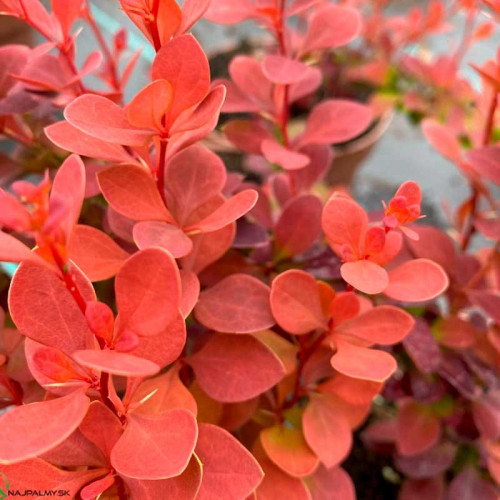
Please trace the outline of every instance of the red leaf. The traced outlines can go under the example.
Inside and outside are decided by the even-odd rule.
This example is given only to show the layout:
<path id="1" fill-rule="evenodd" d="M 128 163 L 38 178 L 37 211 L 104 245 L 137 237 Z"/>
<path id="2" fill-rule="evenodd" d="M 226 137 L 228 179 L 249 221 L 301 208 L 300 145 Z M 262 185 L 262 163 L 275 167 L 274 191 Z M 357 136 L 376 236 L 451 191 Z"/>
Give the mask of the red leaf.
<path id="1" fill-rule="evenodd" d="M 200 293 L 200 282 L 195 273 L 185 270 L 180 271 L 182 294 L 180 306 L 180 310 L 184 318 L 187 318 L 194 308 L 198 301 Z"/>
<path id="2" fill-rule="evenodd" d="M 151 376 L 159 372 L 160 367 L 154 363 L 146 359 L 140 358 L 126 353 L 109 350 L 81 350 L 73 353 L 73 358 L 80 364 L 88 368 L 116 375 L 128 377 L 146 377 Z"/>
<path id="3" fill-rule="evenodd" d="M 406 302 L 420 302 L 430 300 L 438 296 L 446 290 L 449 285 L 449 281 L 448 277 L 442 268 L 437 264 L 427 259 L 415 259 L 407 262 L 389 272 L 389 286 L 384 290 L 384 294 L 393 299 Z"/>
<path id="4" fill-rule="evenodd" d="M 25 350 L 26 356 L 30 370 L 37 380 L 43 385 L 53 382 L 60 383 L 70 381 L 74 382 L 79 381 L 86 385 L 89 383 L 89 374 L 83 370 L 66 355 L 61 351 L 50 347 L 46 347 L 29 340 L 25 346 Z M 48 382 L 39 378 L 40 373 L 44 379 L 49 378 Z"/>
<path id="5" fill-rule="evenodd" d="M 475 499 L 488 500 L 495 500 L 498 496 L 493 484 L 480 476 L 479 471 L 474 468 L 473 465 L 466 465 L 458 475 L 454 477 L 449 486 L 448 493 L 448 498 L 454 498 L 462 500 L 471 500 Z"/>
<path id="6" fill-rule="evenodd" d="M 430 449 L 438 442 L 441 432 L 441 428 L 439 420 L 429 414 L 417 403 L 410 400 L 401 401 L 397 423 L 396 438 L 396 445 L 399 453 L 403 455 L 416 455 L 424 452 Z"/>
<path id="7" fill-rule="evenodd" d="M 278 334 L 271 330 L 263 330 L 253 335 L 273 351 L 283 364 L 287 375 L 293 373 L 296 369 L 298 347 Z"/>
<path id="8" fill-rule="evenodd" d="M 19 330 L 28 337 L 42 344 L 59 349 L 64 352 L 70 354 L 75 350 L 87 348 L 93 337 L 84 316 L 70 292 L 65 286 L 63 281 L 52 271 L 48 268 L 30 263 L 24 263 L 17 270 L 11 283 L 9 295 L 9 308 L 12 318 Z"/>
<path id="9" fill-rule="evenodd" d="M 191 357 L 189 361 L 195 372 L 199 385 L 206 393 L 217 401 L 226 402 L 236 402 L 248 400 L 268 390 L 282 379 L 285 371 L 283 365 L 277 356 L 266 346 L 254 337 L 247 335 L 236 336 L 225 334 L 219 334 L 213 336 L 201 350 Z"/>
<path id="10" fill-rule="evenodd" d="M 320 466 L 312 476 L 308 480 L 308 485 L 314 500 L 356 500 L 356 495 L 354 485 L 352 480 L 345 470 L 339 467 L 330 469 Z"/>
<path id="11" fill-rule="evenodd" d="M 90 400 L 82 392 L 78 391 L 67 396 L 56 399 L 19 406 L 9 411 L 0 417 L 0 435 L 9 436 L 8 440 L 4 442 L 0 451 L 0 464 L 12 464 L 35 457 L 55 447 L 67 438 L 77 428 L 87 412 Z M 36 431 L 43 428 L 43 432 Z"/>
<path id="12" fill-rule="evenodd" d="M 300 147 L 311 144 L 329 144 L 345 142 L 358 136 L 367 129 L 373 119 L 373 115 L 371 110 L 368 106 L 347 100 L 335 99 L 337 100 L 327 100 L 322 102 L 313 108 L 307 120 L 306 129 L 300 140 Z"/>
<path id="13" fill-rule="evenodd" d="M 322 226 L 330 244 L 337 253 L 341 250 L 339 247 L 346 246 L 352 256 L 357 256 L 368 229 L 368 216 L 361 206 L 351 199 L 339 193 L 334 193 L 329 199 L 323 210 L 322 221 Z"/>
<path id="14" fill-rule="evenodd" d="M 195 250 L 192 251 L 189 256 L 185 257 L 182 263 L 184 268 L 189 269 L 196 273 L 199 273 L 208 266 L 216 261 L 225 254 L 230 247 L 234 239 L 235 233 L 235 224 L 232 224 L 212 233 L 200 234 L 192 237 Z"/>
<path id="15" fill-rule="evenodd" d="M 134 225 L 133 231 L 134 241 L 140 249 L 144 249 L 152 247 L 160 247 L 170 252 L 174 258 L 180 258 L 186 256 L 191 252 L 193 245 L 191 239 L 181 230 L 177 227 L 162 221 L 143 221 Z"/>
<path id="16" fill-rule="evenodd" d="M 382 387 L 382 383 L 371 381 L 352 378 L 339 373 L 332 378 L 330 378 L 318 386 L 318 392 L 331 394 L 339 398 L 353 406 L 361 406 L 372 402 L 373 398 L 379 393 Z"/>
<path id="17" fill-rule="evenodd" d="M 178 31 L 180 33 L 184 33 L 188 31 L 204 14 L 210 6 L 210 0 L 185 0 L 182 4 L 182 23 Z"/>
<path id="18" fill-rule="evenodd" d="M 171 363 L 177 359 L 181 353 L 185 345 L 186 339 L 186 329 L 184 319 L 180 313 L 175 320 L 166 326 L 164 330 L 157 335 L 145 337 L 138 336 L 139 345 L 128 353 L 138 357 L 148 359 L 163 367 Z"/>
<path id="19" fill-rule="evenodd" d="M 274 321 L 269 304 L 270 291 L 268 286 L 252 276 L 244 274 L 234 274 L 221 281 L 211 288 L 201 293 L 199 301 L 195 308 L 195 316 L 204 326 L 220 332 L 243 333 L 249 333 L 268 328 L 274 325 Z"/>
<path id="20" fill-rule="evenodd" d="M 334 406 L 329 404 L 328 396 L 321 397 L 312 397 L 309 402 L 303 415 L 303 431 L 306 442 L 318 457 L 325 467 L 329 469 L 339 464 L 346 458 L 350 451 L 352 444 L 352 436 L 349 421 Z"/>
<path id="21" fill-rule="evenodd" d="M 332 358 L 331 361 L 333 368 L 350 377 L 373 381 L 382 382 L 391 376 L 397 370 L 397 364 L 395 359 L 389 354 L 383 351 L 358 346 L 336 339 L 336 343 L 337 351 Z"/>
<path id="22" fill-rule="evenodd" d="M 84 436 L 101 450 L 106 458 L 109 459 L 112 450 L 123 433 L 123 427 L 120 421 L 116 415 L 100 401 L 93 401 L 90 405 L 87 413 L 80 426 L 80 431 Z"/>
<path id="23" fill-rule="evenodd" d="M 301 430 L 279 425 L 267 428 L 261 431 L 260 438 L 263 448 L 270 459 L 285 472 L 294 477 L 301 477 L 310 475 L 318 466 L 319 460 L 307 444 Z"/>
<path id="24" fill-rule="evenodd" d="M 316 242 L 321 230 L 321 223 L 322 203 L 315 195 L 302 195 L 291 200 L 285 207 L 275 227 L 275 234 L 278 246 L 286 255 L 295 255 L 306 251 Z"/>
<path id="25" fill-rule="evenodd" d="M 77 429 L 66 439 L 59 445 L 38 457 L 43 460 L 59 467 L 80 467 L 84 464 L 89 467 L 107 467 L 107 461 L 101 450 L 85 437 L 81 431 Z"/>
<path id="26" fill-rule="evenodd" d="M 274 139 L 264 139 L 261 144 L 261 149 L 264 156 L 270 163 L 279 165 L 286 170 L 292 171 L 301 169 L 307 166 L 311 162 L 308 156 L 281 145 Z"/>
<path id="27" fill-rule="evenodd" d="M 99 281 L 109 279 L 115 275 L 129 255 L 128 253 L 116 244 L 114 240 L 105 233 L 93 227 L 84 225 L 77 225 L 74 230 L 68 248 L 68 253 L 70 258 L 83 272 L 88 277 L 90 281 Z"/>
<path id="28" fill-rule="evenodd" d="M 253 111 L 259 111 L 271 105 L 272 83 L 268 80 L 263 71 L 261 62 L 253 57 L 245 55 L 238 55 L 232 59 L 229 68 L 229 72 L 232 80 L 241 94 L 245 97 L 250 99 L 250 104 L 256 103 L 259 107 Z M 248 111 L 252 111 L 252 105 Z M 240 110 L 245 112 L 245 109 Z"/>
<path id="29" fill-rule="evenodd" d="M 471 164 L 472 168 L 482 177 L 491 181 L 498 185 L 500 184 L 500 147 L 486 147 L 468 152 L 467 159 Z"/>
<path id="30" fill-rule="evenodd" d="M 172 218 L 165 206 L 159 193 L 155 182 L 150 173 L 145 170 L 145 168 L 133 165 L 113 166 L 101 171 L 97 174 L 98 182 L 104 197 L 109 204 L 118 212 L 133 220 L 159 220 L 172 222 Z"/>
<path id="31" fill-rule="evenodd" d="M 110 143 L 102 139 L 91 136 L 83 132 L 66 121 L 61 121 L 45 127 L 44 131 L 48 138 L 57 146 L 62 149 L 84 156 L 110 161 L 124 162 L 132 160 L 122 146 Z"/>
<path id="32" fill-rule="evenodd" d="M 408 477 L 414 479 L 424 479 L 433 477 L 446 472 L 454 463 L 457 452 L 457 446 L 449 441 L 444 441 L 422 454 L 410 456 L 402 456 L 400 455 L 395 458 L 395 466 Z"/>
<path id="33" fill-rule="evenodd" d="M 203 465 L 203 477 L 201 487 L 196 499 L 203 500 L 232 500 L 236 498 L 246 498 L 257 486 L 263 478 L 263 472 L 258 463 L 248 450 L 227 431 L 214 425 L 208 424 L 200 424 L 198 440 L 195 451 Z"/>
<path id="34" fill-rule="evenodd" d="M 284 56 L 276 55 L 268 55 L 264 57 L 262 64 L 262 69 L 267 78 L 273 83 L 283 85 L 289 85 L 293 83 L 296 83 L 305 78 L 310 69 L 310 67 L 304 63 Z"/>
<path id="35" fill-rule="evenodd" d="M 167 80 L 172 86 L 172 104 L 169 110 L 167 123 L 171 123 L 180 113 L 201 101 L 209 91 L 210 81 L 210 74 L 207 57 L 194 37 L 190 35 L 182 35 L 169 42 L 159 50 L 153 63 L 152 76 L 153 80 L 162 79 Z"/>
<path id="36" fill-rule="evenodd" d="M 0 216 L 0 226 L 10 229 L 17 232 L 22 232 L 31 227 L 31 217 L 30 213 L 17 197 L 2 189 L 0 189 L 0 202 L 2 206 L 2 212 Z"/>
<path id="37" fill-rule="evenodd" d="M 311 500 L 311 496 L 303 481 L 298 478 L 292 477 L 288 474 L 278 467 L 265 456 L 259 457 L 259 462 L 263 469 L 265 474 L 264 478 L 256 490 L 256 498 L 259 500 L 275 500 L 279 498 L 289 498 L 295 500 Z"/>
<path id="38" fill-rule="evenodd" d="M 399 496 L 400 500 L 413 500 L 436 499 L 443 499 L 445 491 L 443 476 L 437 476 L 429 479 L 415 480 L 406 479 L 402 485 Z"/>
<path id="39" fill-rule="evenodd" d="M 344 335 L 360 338 L 367 341 L 371 344 L 376 344 L 389 345 L 399 342 L 408 334 L 415 324 L 413 317 L 405 311 L 393 306 L 388 305 L 376 307 L 355 318 L 346 321 L 335 327 L 335 333 L 340 333 Z"/>
<path id="40" fill-rule="evenodd" d="M 472 323 L 471 323 L 456 316 L 448 316 L 450 317 L 440 318 L 433 328 L 435 336 L 439 343 L 447 347 L 459 349 L 465 349 L 470 347 L 476 343 L 477 337 L 477 332 Z"/>
<path id="41" fill-rule="evenodd" d="M 333 325 L 339 325 L 344 321 L 352 319 L 360 314 L 361 310 L 361 299 L 353 292 L 343 292 L 335 295 L 331 288 L 326 288 L 323 284 L 321 289 L 325 294 L 326 303 L 324 303 L 323 308 L 325 315 L 331 314 Z"/>
<path id="42" fill-rule="evenodd" d="M 105 137 L 108 142 L 121 145 L 134 146 L 143 146 L 152 136 L 152 132 L 147 130 L 143 130 L 132 127 L 127 120 L 126 114 L 124 110 L 107 98 L 93 94 L 84 94 L 74 100 L 65 108 L 64 115 L 67 121 L 76 128 L 89 135 L 98 139 Z"/>
<path id="43" fill-rule="evenodd" d="M 357 290 L 361 291 L 368 294 L 377 294 L 385 291 L 389 283 L 389 278 L 387 272 L 382 267 L 375 263 L 367 260 L 361 260 L 357 261 L 344 263 L 340 268 L 340 272 L 343 279 Z"/>
<path id="44" fill-rule="evenodd" d="M 273 138 L 269 131 L 257 120 L 252 121 L 246 120 L 231 120 L 223 125 L 223 130 L 226 138 L 238 148 L 247 153 L 260 155 L 262 151 L 261 145 L 264 140 Z"/>
<path id="45" fill-rule="evenodd" d="M 175 0 L 163 0 L 160 4 L 158 10 L 157 18 L 156 20 L 161 43 L 163 46 L 169 43 L 172 36 L 174 36 L 178 31 L 182 18 L 182 14 L 179 6 Z"/>
<path id="46" fill-rule="evenodd" d="M 111 473 L 103 478 L 93 482 L 87 485 L 80 493 L 82 500 L 93 500 L 97 498 L 115 483 L 115 479 Z"/>
<path id="47" fill-rule="evenodd" d="M 319 328 L 324 329 L 326 328 L 325 320 L 323 316 L 318 287 L 315 279 L 306 272 L 298 270 L 289 270 L 279 275 L 273 280 L 270 299 L 272 312 L 279 325 L 288 332 L 297 335 L 304 334 Z"/>
<path id="48" fill-rule="evenodd" d="M 71 233 L 78 220 L 83 202 L 85 191 L 85 168 L 81 159 L 76 155 L 70 155 L 59 168 L 54 179 L 50 196 L 51 204 L 54 200 L 63 199 L 68 202 L 67 208 L 67 213 L 63 219 L 59 221 L 58 226 L 63 229 L 67 239 L 69 239 Z"/>
<path id="49" fill-rule="evenodd" d="M 42 259 L 39 255 L 35 253 L 23 243 L 16 238 L 0 230 L 0 261 L 9 262 L 27 262 L 44 266 L 48 266 L 48 263 Z"/>
<path id="50" fill-rule="evenodd" d="M 115 283 L 116 299 L 120 322 L 120 331 L 128 329 L 142 336 L 154 336 L 164 331 L 167 326 L 177 318 L 179 309 L 181 292 L 179 272 L 175 261 L 169 253 L 159 248 L 150 248 L 139 252 L 130 257 L 121 268 L 116 277 Z"/>
<path id="51" fill-rule="evenodd" d="M 197 412 L 197 407 L 195 399 L 187 388 L 180 379 L 179 374 L 179 366 L 175 365 L 165 373 L 142 382 L 134 394 L 130 408 L 140 405 L 132 411 L 136 413 L 147 414 L 162 413 L 168 410 L 179 408 L 188 410 L 196 416 Z"/>
<path id="52" fill-rule="evenodd" d="M 170 130 L 171 135 L 177 135 L 186 132 L 199 130 L 198 131 L 203 134 L 198 137 L 203 138 L 209 132 L 214 129 L 217 123 L 221 108 L 224 102 L 226 92 L 226 88 L 222 85 L 217 85 L 210 91 L 200 103 L 193 108 L 189 108 L 178 117 Z M 197 140 L 189 135 L 189 144 L 193 144 Z M 177 141 L 182 143 L 186 148 L 187 144 L 185 139 L 177 139 Z"/>
<path id="53" fill-rule="evenodd" d="M 105 340 L 111 344 L 114 331 L 115 321 L 113 312 L 109 306 L 102 302 L 92 301 L 86 303 L 85 315 L 88 325 L 95 335 Z"/>
<path id="54" fill-rule="evenodd" d="M 111 452 L 111 464 L 119 473 L 130 478 L 155 480 L 166 479 L 177 476 L 185 470 L 189 463 L 197 440 L 198 432 L 195 417 L 188 411 L 180 409 L 174 409 L 161 414 L 151 415 L 144 415 L 134 414 L 128 415 L 128 424 L 123 434 Z"/>
<path id="55" fill-rule="evenodd" d="M 212 90 L 195 108 L 191 108 L 181 114 L 174 124 L 171 129 L 171 135 L 167 147 L 167 158 L 184 148 L 193 145 L 205 137 L 214 130 L 218 123 L 220 113 L 225 97 L 226 91 L 225 87 L 219 85 Z M 186 129 L 178 133 L 178 127 Z"/>
<path id="56" fill-rule="evenodd" d="M 325 8 L 321 8 L 314 12 L 309 21 L 308 31 L 301 49 L 301 54 L 305 54 L 311 51 L 321 49 L 333 49 L 345 45 L 357 37 L 361 30 L 362 26 L 362 19 L 358 10 L 349 7 L 334 5 L 329 5 Z"/>
<path id="57" fill-rule="evenodd" d="M 9 91 L 16 83 L 16 81 L 13 75 L 19 74 L 22 70 L 28 60 L 31 48 L 23 45 L 8 44 L 0 47 L 0 95 L 6 96 Z"/>
<path id="58" fill-rule="evenodd" d="M 205 18 L 210 21 L 225 24 L 235 24 L 252 17 L 255 11 L 255 5 L 249 0 L 242 0 L 235 5 L 233 0 L 219 0 L 216 2 L 212 2 L 206 13 Z"/>
<path id="59" fill-rule="evenodd" d="M 492 291 L 474 290 L 467 291 L 467 295 L 473 304 L 480 308 L 491 318 L 496 322 L 494 323 L 500 324 L 500 295 Z"/>
<path id="60" fill-rule="evenodd" d="M 69 3 L 64 0 L 52 0 L 51 3 L 52 11 L 60 25 L 62 33 L 63 39 L 64 40 L 68 39 L 70 34 L 71 29 L 74 23 L 79 17 L 83 4 L 83 0 L 77 0 Z"/>
<path id="61" fill-rule="evenodd" d="M 162 131 L 163 130 L 162 119 L 171 103 L 172 93 L 172 87 L 168 81 L 160 79 L 152 82 L 142 89 L 132 100 L 126 107 L 126 114 L 128 121 L 132 126 Z"/>
<path id="62" fill-rule="evenodd" d="M 215 153 L 200 145 L 193 145 L 173 156 L 168 163 L 165 175 L 165 184 L 167 188 L 166 196 L 168 205 L 178 223 L 182 227 L 187 224 L 192 213 L 198 208 L 221 193 L 226 181 L 226 172 L 223 162 Z"/>
<path id="63" fill-rule="evenodd" d="M 100 468 L 88 470 L 82 470 L 74 471 L 62 470 L 52 465 L 41 459 L 36 458 L 12 465 L 2 465 L 2 472 L 8 479 L 11 485 L 11 489 L 26 491 L 32 491 L 36 488 L 35 492 L 40 491 L 55 490 L 68 491 L 69 498 L 76 498 L 80 489 L 88 483 L 106 474 L 107 468 Z"/>
<path id="64" fill-rule="evenodd" d="M 213 232 L 223 228 L 241 217 L 251 210 L 256 204 L 258 197 L 257 191 L 250 189 L 246 189 L 228 199 L 207 217 L 190 226 L 185 228 L 186 232 Z"/>
<path id="65" fill-rule="evenodd" d="M 431 260 L 443 267 L 449 275 L 454 272 L 456 267 L 456 258 L 454 244 L 453 240 L 443 231 L 434 227 L 426 225 L 419 225 L 411 227 L 419 236 L 419 240 L 406 240 L 414 256 L 418 258 L 423 258 Z"/>
<path id="66" fill-rule="evenodd" d="M 178 500 L 195 499 L 201 485 L 202 479 L 202 464 L 194 455 L 183 473 L 170 479 L 162 480 L 138 480 L 125 477 L 124 480 L 130 489 L 131 493 L 131 498 L 135 500 L 157 500 L 161 499 Z"/>
<path id="67" fill-rule="evenodd" d="M 422 124 L 422 130 L 426 138 L 430 143 L 442 156 L 455 163 L 460 163 L 462 155 L 462 150 L 459 139 L 457 137 L 450 128 L 431 119 L 425 119 Z"/>

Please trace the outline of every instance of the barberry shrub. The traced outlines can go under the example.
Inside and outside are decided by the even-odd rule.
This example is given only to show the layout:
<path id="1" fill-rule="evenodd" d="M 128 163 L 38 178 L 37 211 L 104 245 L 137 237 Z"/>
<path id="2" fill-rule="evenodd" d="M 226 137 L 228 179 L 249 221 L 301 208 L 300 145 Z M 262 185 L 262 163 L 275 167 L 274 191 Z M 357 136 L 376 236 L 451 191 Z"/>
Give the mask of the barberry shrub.
<path id="1" fill-rule="evenodd" d="M 477 68 L 485 87 L 469 117 L 440 122 L 432 115 L 423 124 L 424 133 L 440 153 L 456 164 L 471 186 L 471 196 L 458 210 L 450 236 L 440 229 L 416 222 L 422 217 L 422 192 L 415 181 L 404 182 L 377 212 L 369 213 L 343 188 L 332 188 L 323 181 L 332 164 L 332 145 L 356 139 L 379 119 L 375 103 L 321 97 L 321 59 L 367 33 L 358 4 L 308 0 L 185 0 L 181 7 L 173 0 L 120 0 L 121 7 L 156 50 L 149 82 L 127 103 L 123 94 L 140 54 L 129 54 L 126 30 L 119 30 L 109 44 L 102 35 L 87 2 L 52 0 L 50 13 L 38 0 L 0 0 L 0 13 L 24 20 L 46 40 L 36 48 L 12 44 L 0 48 L 0 135 L 14 145 L 0 163 L 0 261 L 15 264 L 1 318 L 0 349 L 0 436 L 0 470 L 15 490 L 66 490 L 72 498 L 101 499 L 355 499 L 354 483 L 342 465 L 356 445 L 393 460 L 402 498 L 496 498 L 500 471 L 500 417 L 498 365 L 500 312 L 497 204 L 489 185 L 500 181 L 495 112 L 500 81 L 497 61 Z M 237 55 L 229 65 L 230 79 L 211 80 L 207 56 L 189 30 L 202 17 L 228 25 L 251 19 L 261 24 L 274 38 L 263 56 Z M 251 177 L 227 171 L 221 158 L 207 146 L 222 113 L 241 113 L 224 124 L 223 133 L 254 169 Z M 80 21 L 99 46 L 79 68 L 75 60 Z M 293 121 L 293 104 L 306 98 L 309 107 L 298 128 Z M 433 31 L 446 19 L 440 9 L 418 33 Z M 479 233 L 494 243 L 471 254 L 470 243 Z M 479 8 L 472 2 L 461 2 L 469 16 Z M 87 74 L 101 80 L 95 89 L 88 86 Z"/>

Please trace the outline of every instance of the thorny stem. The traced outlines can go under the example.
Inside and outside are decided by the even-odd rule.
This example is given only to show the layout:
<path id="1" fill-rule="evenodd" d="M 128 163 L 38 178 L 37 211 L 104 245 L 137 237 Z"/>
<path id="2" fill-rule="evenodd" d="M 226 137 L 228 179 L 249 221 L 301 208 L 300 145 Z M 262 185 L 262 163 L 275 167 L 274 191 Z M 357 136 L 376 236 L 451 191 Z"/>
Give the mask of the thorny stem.
<path id="1" fill-rule="evenodd" d="M 461 246 L 461 251 L 466 251 L 471 241 L 472 237 L 475 233 L 474 221 L 479 203 L 480 194 L 478 188 L 472 184 L 472 192 L 470 200 L 471 207 L 469 216 L 466 225 L 466 229 L 463 236 Z M 482 142 L 482 146 L 485 147 L 489 144 L 493 130 L 495 113 L 498 103 L 498 94 L 496 91 L 492 97 L 488 111 Z"/>

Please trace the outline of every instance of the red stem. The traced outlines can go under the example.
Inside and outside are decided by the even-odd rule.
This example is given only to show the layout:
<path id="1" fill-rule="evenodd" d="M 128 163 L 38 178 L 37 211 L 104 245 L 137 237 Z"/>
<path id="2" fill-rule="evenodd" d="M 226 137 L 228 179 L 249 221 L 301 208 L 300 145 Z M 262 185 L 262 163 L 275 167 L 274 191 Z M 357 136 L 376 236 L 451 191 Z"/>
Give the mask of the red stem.
<path id="1" fill-rule="evenodd" d="M 57 249 L 53 243 L 49 243 L 49 247 L 55 262 L 62 274 L 66 287 L 70 292 L 81 311 L 83 315 L 85 315 L 86 307 L 86 301 L 82 296 L 74 278 L 69 269 L 69 265 L 68 264 L 59 253 Z"/>
<path id="2" fill-rule="evenodd" d="M 161 196 L 166 206 L 165 189 L 165 184 L 164 186 L 165 178 L 166 156 L 167 140 L 162 138 L 160 144 L 157 169 L 156 173 L 157 177 L 157 186 Z"/>
<path id="3" fill-rule="evenodd" d="M 326 337 L 328 332 L 324 330 L 308 347 L 304 347 L 302 337 L 299 337 L 299 342 L 301 343 L 300 350 L 298 354 L 298 358 L 299 364 L 297 374 L 291 399 L 281 407 L 281 411 L 291 408 L 296 404 L 302 395 L 303 389 L 301 385 L 301 380 L 304 367 L 306 363 L 312 355 L 321 344 Z"/>
<path id="4" fill-rule="evenodd" d="M 49 247 L 55 262 L 61 273 L 66 286 L 70 292 L 81 311 L 83 315 L 85 315 L 86 307 L 86 303 L 69 268 L 69 264 L 60 254 L 54 244 L 49 243 Z M 100 384 L 99 385 L 99 390 L 103 403 L 116 414 L 116 410 L 113 404 L 109 398 L 108 386 L 109 374 L 105 372 L 101 372 Z M 103 347 L 102 339 L 99 339 L 100 346 Z"/>
<path id="5" fill-rule="evenodd" d="M 152 10 L 152 14 L 153 20 L 148 22 L 150 32 L 153 40 L 153 44 L 156 52 L 160 50 L 161 46 L 161 42 L 158 29 L 157 20 L 159 10 L 160 0 L 154 0 Z"/>
<path id="6" fill-rule="evenodd" d="M 472 184 L 472 192 L 470 200 L 471 206 L 470 212 L 463 237 L 462 236 L 461 250 L 466 251 L 476 230 L 474 225 L 474 221 L 479 203 L 480 194 L 478 188 Z M 489 144 L 493 130 L 495 113 L 498 103 L 498 94 L 495 92 L 492 97 L 488 111 L 482 141 L 482 146 L 485 147 Z"/>

